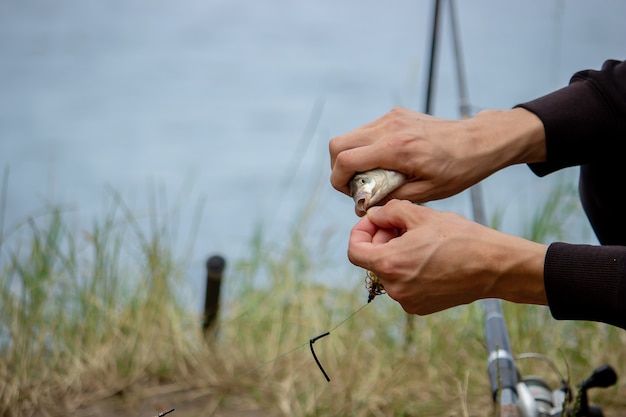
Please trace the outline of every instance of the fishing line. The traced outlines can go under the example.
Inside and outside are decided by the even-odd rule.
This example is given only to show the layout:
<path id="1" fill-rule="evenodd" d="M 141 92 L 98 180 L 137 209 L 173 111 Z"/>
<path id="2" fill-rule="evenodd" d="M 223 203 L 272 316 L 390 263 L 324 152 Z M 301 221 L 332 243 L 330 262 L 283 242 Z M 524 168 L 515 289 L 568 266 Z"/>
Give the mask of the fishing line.
<path id="1" fill-rule="evenodd" d="M 211 394 L 214 389 L 224 386 L 228 383 L 235 381 L 245 376 L 254 372 L 263 367 L 275 362 L 280 359 L 292 353 L 297 350 L 309 345 L 314 359 L 319 368 L 328 382 L 330 382 L 328 375 L 322 366 L 313 349 L 313 343 L 318 340 L 329 335 L 333 331 L 341 326 L 360 312 L 370 304 L 366 303 L 337 324 L 329 330 L 317 336 L 312 338 L 308 341 L 297 346 L 288 351 L 282 353 L 272 359 L 262 363 L 251 369 L 238 375 L 215 387 L 213 389 L 181 403 L 180 407 L 183 407 L 187 405 Z M 159 414 L 155 417 L 161 417 L 174 411 L 175 409 L 174 408 L 164 413 Z"/>

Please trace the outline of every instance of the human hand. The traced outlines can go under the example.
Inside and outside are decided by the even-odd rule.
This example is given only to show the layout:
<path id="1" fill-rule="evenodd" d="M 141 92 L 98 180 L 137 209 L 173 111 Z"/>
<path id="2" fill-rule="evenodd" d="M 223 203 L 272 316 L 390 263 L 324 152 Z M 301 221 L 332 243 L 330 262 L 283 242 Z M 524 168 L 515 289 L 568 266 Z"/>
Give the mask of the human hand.
<path id="1" fill-rule="evenodd" d="M 502 298 L 510 301 L 545 305 L 547 301 L 543 283 L 543 265 L 547 246 L 493 230 L 453 213 L 441 212 L 405 201 L 393 200 L 382 207 L 374 207 L 353 227 L 349 241 L 348 256 L 351 262 L 375 273 L 382 281 L 388 295 L 400 303 L 407 312 L 422 315 L 428 314 L 484 298 Z"/>
<path id="2" fill-rule="evenodd" d="M 484 111 L 473 118 L 460 121 L 440 119 L 421 113 L 402 108 L 396 108 L 377 120 L 353 131 L 332 139 L 329 144 L 332 171 L 331 184 L 338 190 L 349 195 L 349 181 L 357 173 L 376 168 L 382 168 L 403 173 L 409 178 L 409 182 L 390 194 L 389 198 L 406 199 L 419 203 L 445 198 L 454 195 L 475 184 L 503 167 L 518 163 L 538 162 L 545 159 L 545 136 L 542 123 L 535 115 L 523 109 L 516 109 L 505 111 Z"/>

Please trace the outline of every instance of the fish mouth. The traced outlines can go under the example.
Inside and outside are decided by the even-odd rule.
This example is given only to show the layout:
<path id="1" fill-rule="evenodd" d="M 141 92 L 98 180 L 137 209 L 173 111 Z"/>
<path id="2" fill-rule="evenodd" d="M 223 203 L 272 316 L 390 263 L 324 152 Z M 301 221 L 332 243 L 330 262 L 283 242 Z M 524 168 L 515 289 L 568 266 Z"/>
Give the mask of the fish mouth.
<path id="1" fill-rule="evenodd" d="M 370 196 L 365 193 L 359 193 L 357 192 L 353 197 L 357 211 L 364 213 L 366 212 L 369 207 L 370 201 Z"/>

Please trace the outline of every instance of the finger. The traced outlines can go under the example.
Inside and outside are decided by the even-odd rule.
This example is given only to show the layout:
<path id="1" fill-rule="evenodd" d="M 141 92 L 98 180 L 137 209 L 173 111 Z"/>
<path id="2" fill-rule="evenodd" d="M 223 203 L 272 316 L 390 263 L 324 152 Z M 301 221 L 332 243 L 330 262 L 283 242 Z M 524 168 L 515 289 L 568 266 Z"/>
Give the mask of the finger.
<path id="1" fill-rule="evenodd" d="M 352 228 L 349 240 L 348 257 L 353 264 L 368 269 L 371 267 L 374 257 L 374 252 L 377 246 L 387 243 L 399 235 L 396 229 L 381 229 L 377 227 L 365 216 Z"/>
<path id="2" fill-rule="evenodd" d="M 349 183 L 356 173 L 363 172 L 380 167 L 377 155 L 376 139 L 375 132 L 368 129 L 368 132 L 359 132 L 360 137 L 352 141 L 349 148 L 345 149 L 338 153 L 332 162 L 332 170 L 330 180 L 333 187 L 339 191 L 349 195 Z"/>
<path id="3" fill-rule="evenodd" d="M 379 228 L 370 221 L 367 217 L 364 217 L 358 221 L 352 229 L 350 235 L 349 241 L 351 244 L 370 243 L 372 242 L 375 235 Z"/>
<path id="4" fill-rule="evenodd" d="M 399 236 L 400 234 L 397 229 L 385 229 L 381 228 L 375 233 L 372 239 L 372 244 L 377 245 L 384 244 Z"/>
<path id="5" fill-rule="evenodd" d="M 380 144 L 381 140 L 389 135 L 388 120 L 411 111 L 397 107 L 379 118 L 352 131 L 332 139 L 329 143 L 330 160 L 332 169 L 331 180 L 333 187 L 345 194 L 349 194 L 349 180 L 358 172 L 362 172 L 376 168 L 385 168 L 397 170 L 395 159 L 389 157 L 387 161 L 380 160 L 380 149 L 374 146 Z"/>
<path id="6" fill-rule="evenodd" d="M 405 184 L 388 195 L 385 202 L 395 199 L 400 200 L 408 200 L 417 204 L 421 204 L 447 197 L 449 196 L 441 193 L 441 187 L 437 187 L 433 181 L 429 180 L 415 180 L 406 184 Z"/>
<path id="7" fill-rule="evenodd" d="M 416 120 L 434 120 L 434 117 L 398 107 L 376 120 L 353 131 L 330 140 L 329 146 L 332 172 L 330 181 L 334 188 L 349 196 L 349 182 L 356 173 L 378 168 L 383 168 L 402 172 L 410 177 L 411 173 L 401 168 L 404 164 L 400 163 L 397 153 L 402 151 L 388 145 L 384 139 L 392 137 L 400 126 L 407 125 L 406 121 L 398 125 L 394 120 L 412 119 L 409 125 Z"/>
<path id="8" fill-rule="evenodd" d="M 366 217 L 360 221 L 368 224 L 367 229 L 371 237 L 371 243 L 374 245 L 384 244 L 395 238 L 399 236 L 398 229 L 394 228 L 381 228 L 376 225 L 370 221 L 368 217 Z M 373 207 L 369 211 L 373 212 L 381 209 L 379 207 Z M 357 225 L 357 226 L 364 227 L 364 226 Z"/>
<path id="9" fill-rule="evenodd" d="M 400 107 L 395 107 L 390 111 L 377 119 L 362 126 L 352 131 L 336 137 L 330 140 L 329 145 L 331 168 L 334 168 L 337 156 L 344 151 L 355 148 L 369 145 L 386 136 L 384 132 L 373 135 L 371 131 L 375 131 L 382 127 L 384 128 L 389 120 L 410 118 L 418 120 L 429 121 L 440 120 L 439 118 L 426 114 L 417 112 Z"/>
<path id="10" fill-rule="evenodd" d="M 378 140 L 368 145 L 354 148 L 348 149 L 340 153 L 337 157 L 331 173 L 330 181 L 335 189 L 349 195 L 349 183 L 356 173 L 363 172 L 379 168 L 392 170 L 402 172 L 410 178 L 411 174 L 401 167 L 404 165 L 398 162 L 398 156 L 395 150 L 387 145 L 384 140 Z M 382 136 L 374 131 L 373 135 Z"/>
<path id="11" fill-rule="evenodd" d="M 348 249 L 348 259 L 355 265 L 369 270 L 375 264 L 377 257 L 377 251 L 375 241 L 378 242 L 385 239 L 387 235 L 386 232 L 381 233 L 379 228 L 370 221 L 367 217 L 363 217 L 352 229 L 350 235 Z"/>
<path id="12" fill-rule="evenodd" d="M 390 199 L 409 200 L 415 203 L 420 204 L 442 199 L 449 197 L 461 191 L 460 190 L 442 185 L 431 179 L 422 179 L 420 180 L 414 180 L 404 185 L 393 192 L 387 197 Z"/>
<path id="13" fill-rule="evenodd" d="M 367 217 L 376 227 L 384 229 L 399 229 L 406 230 L 408 227 L 410 212 L 419 207 L 406 200 L 391 200 L 388 203 L 381 207 L 373 207 L 368 210 Z"/>
<path id="14" fill-rule="evenodd" d="M 355 203 L 354 210 L 355 214 L 359 217 L 361 217 L 365 216 L 366 212 L 363 211 L 357 208 L 357 206 Z"/>
<path id="15" fill-rule="evenodd" d="M 396 229 L 377 229 L 372 236 L 370 230 L 359 229 L 355 228 L 351 233 L 348 249 L 348 259 L 355 265 L 367 269 L 372 269 L 381 255 L 382 246 L 388 243 L 399 235 Z"/>
<path id="16" fill-rule="evenodd" d="M 371 128 L 375 126 L 380 120 L 375 121 L 346 133 L 331 139 L 329 143 L 329 148 L 331 168 L 334 168 L 337 156 L 341 153 L 347 150 L 369 145 L 376 140 L 370 133 Z"/>

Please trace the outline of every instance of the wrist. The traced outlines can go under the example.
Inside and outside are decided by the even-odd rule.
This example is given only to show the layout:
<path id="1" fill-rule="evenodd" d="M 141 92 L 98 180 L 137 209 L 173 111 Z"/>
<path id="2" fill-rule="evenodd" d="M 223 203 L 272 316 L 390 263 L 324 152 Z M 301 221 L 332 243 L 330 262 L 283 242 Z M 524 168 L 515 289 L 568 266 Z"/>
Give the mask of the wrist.
<path id="1" fill-rule="evenodd" d="M 509 236 L 505 243 L 504 239 L 499 243 L 498 254 L 494 257 L 496 276 L 496 281 L 493 287 L 493 297 L 499 298 L 513 302 L 521 303 L 547 305 L 544 281 L 544 267 L 547 245 L 534 242 L 515 236 Z"/>
<path id="2" fill-rule="evenodd" d="M 513 108 L 515 109 L 502 111 L 492 110 L 481 111 L 473 118 L 464 121 L 469 127 L 475 146 L 484 150 L 492 162 L 493 172 L 511 165 L 526 163 L 544 162 L 546 158 L 545 133 L 542 121 L 533 113 L 522 108 Z"/>

